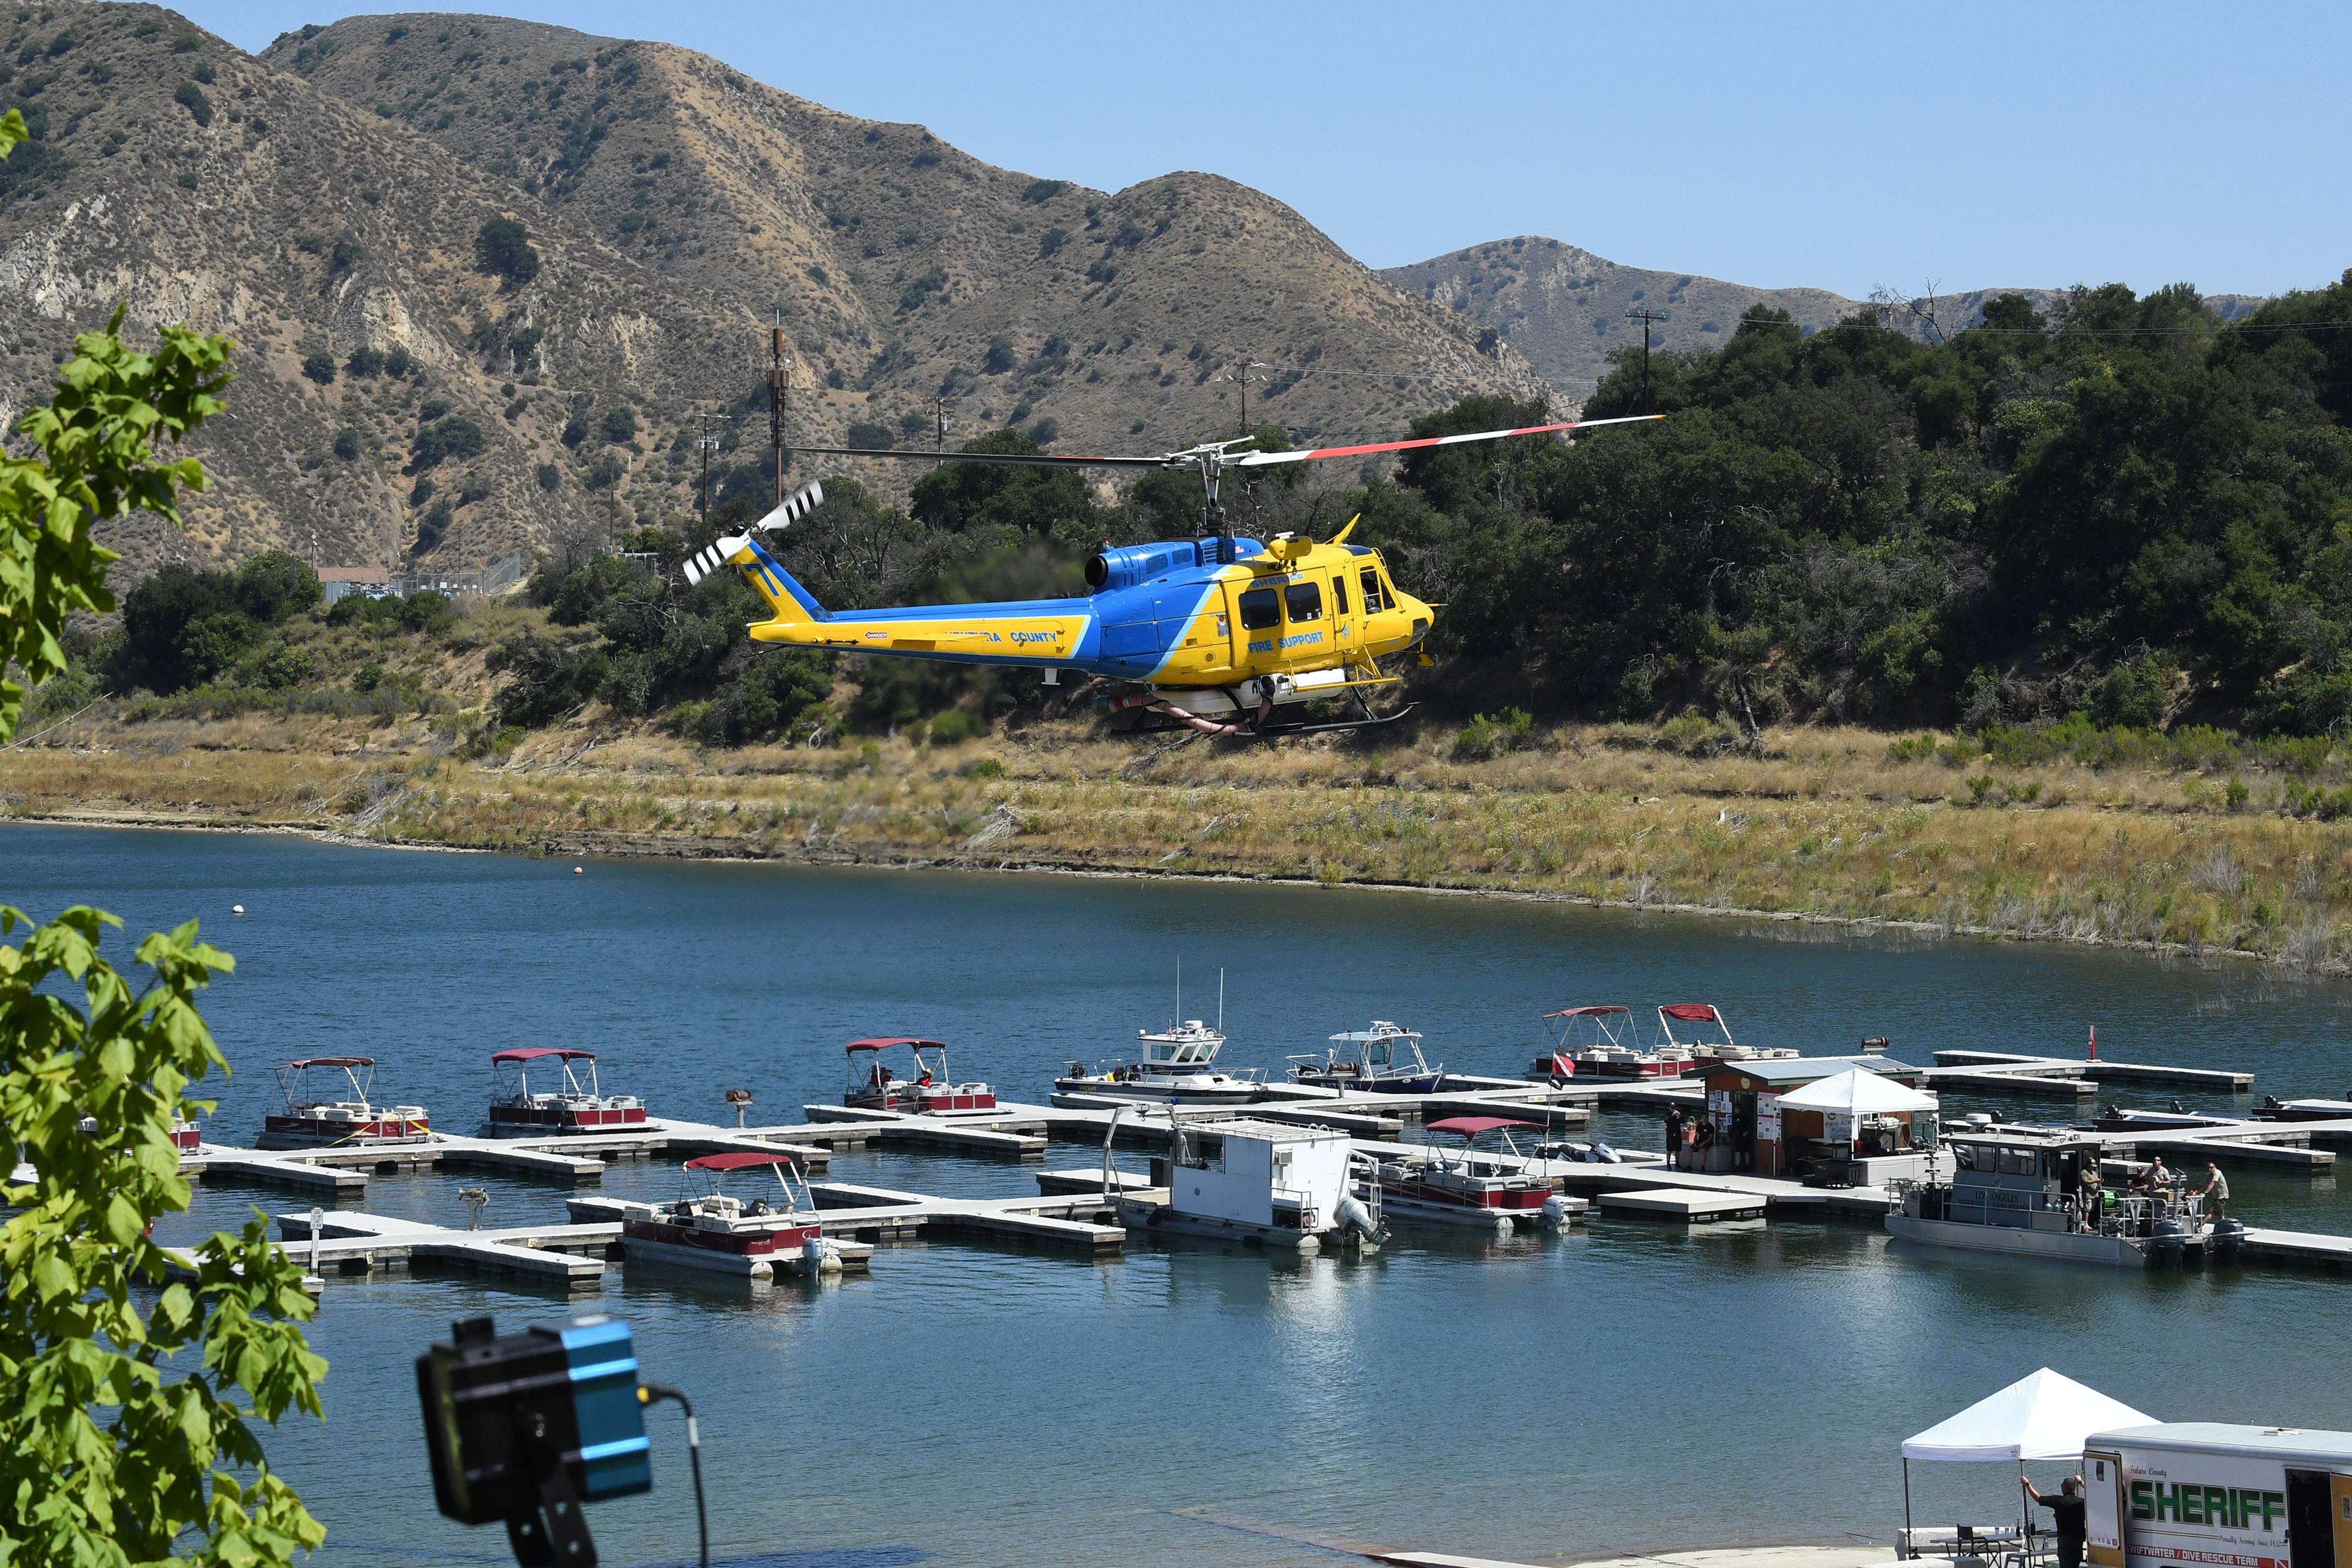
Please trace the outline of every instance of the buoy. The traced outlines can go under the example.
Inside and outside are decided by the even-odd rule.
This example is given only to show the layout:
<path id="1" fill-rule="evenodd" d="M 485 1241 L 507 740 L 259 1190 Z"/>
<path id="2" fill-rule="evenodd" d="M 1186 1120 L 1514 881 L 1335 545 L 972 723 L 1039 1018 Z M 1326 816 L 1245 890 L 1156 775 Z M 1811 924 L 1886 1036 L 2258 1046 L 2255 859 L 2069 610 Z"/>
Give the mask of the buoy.
<path id="1" fill-rule="evenodd" d="M 240 915 L 246 913 L 245 906 L 239 904 L 232 905 L 232 913 Z"/>
<path id="2" fill-rule="evenodd" d="M 580 866 L 575 865 L 572 872 L 576 875 L 580 875 L 584 873 L 584 868 Z"/>

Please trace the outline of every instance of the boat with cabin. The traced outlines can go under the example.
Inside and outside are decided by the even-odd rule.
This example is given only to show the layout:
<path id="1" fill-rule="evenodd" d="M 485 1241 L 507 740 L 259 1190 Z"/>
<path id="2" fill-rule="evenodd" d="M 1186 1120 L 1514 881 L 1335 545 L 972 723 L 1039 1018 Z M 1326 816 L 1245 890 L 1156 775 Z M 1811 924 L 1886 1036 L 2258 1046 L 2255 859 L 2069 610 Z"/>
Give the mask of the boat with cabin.
<path id="1" fill-rule="evenodd" d="M 513 1088 L 492 1102 L 488 1121 L 493 1137 L 553 1134 L 561 1134 L 644 1128 L 647 1118 L 644 1102 L 635 1096 L 603 1094 L 598 1082 L 595 1053 L 582 1049 L 537 1047 L 500 1051 L 491 1056 L 503 1092 L 511 1067 Z M 535 1070 L 544 1075 L 551 1070 L 557 1087 L 544 1092 L 534 1090 L 530 1077 Z"/>
<path id="2" fill-rule="evenodd" d="M 625 1259 L 752 1279 L 771 1279 L 778 1272 L 824 1273 L 867 1264 L 871 1246 L 827 1240 L 804 1182 L 790 1154 L 742 1150 L 706 1155 L 686 1161 L 681 1170 L 688 1190 L 669 1205 L 629 1206 L 622 1224 L 621 1243 Z M 730 1173 L 772 1171 L 776 1191 L 746 1200 L 723 1189 Z"/>
<path id="3" fill-rule="evenodd" d="M 2229 1220 L 2217 1229 L 2201 1213 L 2201 1199 L 2179 1178 L 2149 1186 L 2143 1174 L 2119 1193 L 2106 1186 L 2104 1139 L 2074 1131 L 2010 1128 L 1947 1134 L 1952 1169 L 1947 1181 L 1894 1182 L 1901 1203 L 1885 1220 L 1890 1234 L 1901 1240 L 1958 1249 L 2126 1267 L 2165 1266 L 2209 1249 L 2226 1254 L 2243 1242 L 2243 1225 Z"/>
<path id="4" fill-rule="evenodd" d="M 1388 1020 L 1373 1019 L 1369 1029 L 1333 1034 L 1325 1057 L 1296 1056 L 1289 1058 L 1288 1079 L 1294 1083 L 1344 1091 L 1399 1093 L 1436 1093 L 1444 1078 L 1444 1067 L 1427 1065 L 1421 1050 L 1422 1035 Z"/>
<path id="5" fill-rule="evenodd" d="M 257 1147 L 273 1150 L 314 1147 L 364 1147 L 416 1144 L 430 1141 L 432 1134 L 425 1109 L 418 1105 L 376 1105 L 371 1103 L 374 1061 L 362 1056 L 336 1056 L 296 1060 L 277 1069 L 278 1107 L 267 1114 Z M 340 1074 L 348 1096 L 334 1099 L 332 1087 L 322 1093 L 313 1090 L 311 1073 Z"/>
<path id="6" fill-rule="evenodd" d="M 1076 1061 L 1069 1063 L 1069 1072 L 1055 1080 L 1056 1092 L 1107 1095 L 1149 1103 L 1187 1106 L 1240 1105 L 1256 1099 L 1262 1089 L 1254 1070 L 1236 1076 L 1215 1069 L 1213 1064 L 1226 1037 L 1200 1019 L 1189 1019 L 1155 1034 L 1139 1030 L 1139 1060 L 1102 1064 L 1090 1071 Z"/>
<path id="7" fill-rule="evenodd" d="M 2265 1096 L 2263 1103 L 2252 1113 L 2257 1120 L 2294 1122 L 2333 1120 L 2352 1120 L 2352 1092 L 2347 1092 L 2347 1098 L 2340 1100 L 2312 1098 L 2282 1101 L 2274 1096 Z"/>
<path id="8" fill-rule="evenodd" d="M 1651 1050 L 1643 1050 L 1634 1035 L 1630 1009 L 1616 1004 L 1571 1007 L 1543 1016 L 1549 1044 L 1523 1073 L 1529 1082 L 1559 1082 L 1575 1076 L 1638 1080 L 1679 1077 L 1699 1065 L 1694 1051 L 1668 1040 Z"/>
<path id="9" fill-rule="evenodd" d="M 1191 1122 L 1171 1111 L 1171 1155 L 1151 1161 L 1151 1186 L 1165 1189 L 1167 1198 L 1121 1195 L 1116 1204 L 1123 1225 L 1158 1234 L 1178 1234 L 1231 1240 L 1285 1252 L 1314 1255 L 1327 1247 L 1350 1247 L 1366 1253 L 1377 1251 L 1386 1237 L 1377 1181 L 1369 1197 L 1357 1196 L 1354 1176 L 1369 1157 L 1353 1153 L 1348 1134 L 1334 1129 L 1271 1123 L 1245 1117 Z"/>
<path id="10" fill-rule="evenodd" d="M 950 1077 L 945 1043 L 904 1036 L 854 1040 L 845 1047 L 848 1078 L 842 1103 L 853 1108 L 925 1114 L 961 1111 L 991 1111 L 997 1108 L 998 1101 L 990 1084 L 975 1081 L 958 1084 Z M 891 1067 L 885 1054 L 903 1049 L 910 1053 L 913 1066 L 902 1076 Z"/>
<path id="11" fill-rule="evenodd" d="M 1426 1133 L 1459 1137 L 1459 1145 L 1430 1144 L 1424 1155 L 1384 1157 L 1376 1167 L 1382 1213 L 1398 1220 L 1470 1226 L 1507 1233 L 1523 1225 L 1559 1224 L 1582 1205 L 1555 1194 L 1550 1179 L 1526 1174 L 1524 1157 L 1511 1140 L 1511 1128 L 1540 1133 L 1538 1125 L 1506 1116 L 1461 1116 L 1428 1123 Z M 1478 1137 L 1496 1134 L 1503 1146 L 1500 1151 L 1475 1149 Z"/>

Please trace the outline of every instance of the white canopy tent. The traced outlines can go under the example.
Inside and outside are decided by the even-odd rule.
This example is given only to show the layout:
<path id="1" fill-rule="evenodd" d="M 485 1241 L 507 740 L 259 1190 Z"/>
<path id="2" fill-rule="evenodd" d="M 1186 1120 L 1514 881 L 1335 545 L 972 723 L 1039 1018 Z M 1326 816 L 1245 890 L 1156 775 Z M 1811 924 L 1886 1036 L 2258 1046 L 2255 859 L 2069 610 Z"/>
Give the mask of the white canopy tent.
<path id="1" fill-rule="evenodd" d="M 1900 1448 L 1904 1464 L 1906 1542 L 1912 1531 L 1908 1465 L 1911 1460 L 1969 1462 L 2017 1461 L 2021 1477 L 2027 1460 L 2079 1460 L 2089 1435 L 2113 1427 L 2153 1424 L 2155 1418 L 2045 1367 L 1991 1395 L 1905 1441 Z"/>
<path id="2" fill-rule="evenodd" d="M 1877 1072 L 1855 1069 L 1823 1079 L 1780 1096 L 1781 1110 L 1810 1110 L 1842 1113 L 1856 1116 L 1938 1110 L 1939 1102 L 1936 1096 L 1906 1086 Z"/>

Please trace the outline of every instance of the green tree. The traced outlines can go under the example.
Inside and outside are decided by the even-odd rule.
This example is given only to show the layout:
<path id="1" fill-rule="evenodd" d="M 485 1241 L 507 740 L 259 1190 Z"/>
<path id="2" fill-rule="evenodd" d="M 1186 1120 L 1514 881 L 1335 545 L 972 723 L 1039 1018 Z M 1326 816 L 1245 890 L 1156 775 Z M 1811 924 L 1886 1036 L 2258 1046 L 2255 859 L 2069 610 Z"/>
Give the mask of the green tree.
<path id="1" fill-rule="evenodd" d="M 0 1188 L 12 1215 L 0 1229 L 0 1563 L 124 1565 L 176 1559 L 231 1568 L 269 1568 L 323 1542 L 324 1531 L 267 1463 L 253 1421 L 321 1411 L 317 1390 L 326 1364 L 308 1349 L 298 1323 L 311 1313 L 298 1265 L 269 1243 L 263 1218 L 175 1259 L 149 1237 L 153 1222 L 189 1205 L 171 1131 L 175 1119 L 207 1109 L 184 1092 L 225 1061 L 194 999 L 233 960 L 198 939 L 195 923 L 143 939 L 134 954 L 151 977 L 137 988 L 98 953 L 110 915 L 79 905 L 38 926 L 16 908 L 0 907 L 0 937 L 26 932 L 18 946 L 0 945 L 0 1117 L 33 1176 Z M 180 441 L 217 411 L 231 343 L 172 326 L 155 354 L 136 353 L 119 340 L 120 309 L 105 332 L 80 334 L 49 400 L 18 422 L 40 456 L 0 458 L 0 649 L 38 682 L 63 666 L 58 632 L 68 614 L 112 608 L 103 574 L 113 557 L 89 537 L 95 522 L 144 510 L 178 523 L 177 489 L 206 483 L 196 460 L 155 461 L 155 439 Z M 15 734 L 24 692 L 0 685 L 0 742 Z M 0 117 L 0 156 L 25 137 L 21 116 Z M 142 1313 L 133 1291 L 158 1292 Z"/>
<path id="2" fill-rule="evenodd" d="M 534 247 L 530 246 L 525 227 L 520 221 L 505 216 L 486 221 L 478 232 L 476 242 L 477 270 L 499 277 L 511 286 L 519 287 L 537 277 L 541 261 Z"/>

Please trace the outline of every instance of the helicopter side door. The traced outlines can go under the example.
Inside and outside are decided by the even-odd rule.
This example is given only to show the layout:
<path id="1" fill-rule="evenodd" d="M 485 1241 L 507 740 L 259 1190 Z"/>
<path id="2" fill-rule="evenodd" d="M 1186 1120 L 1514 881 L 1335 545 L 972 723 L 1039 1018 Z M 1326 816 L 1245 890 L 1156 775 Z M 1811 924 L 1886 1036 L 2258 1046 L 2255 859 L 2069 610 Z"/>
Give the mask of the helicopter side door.
<path id="1" fill-rule="evenodd" d="M 1281 651 L 1282 614 L 1280 590 L 1275 580 L 1256 579 L 1245 583 L 1227 584 L 1227 592 L 1231 594 L 1234 666 L 1250 671 L 1273 668 Z"/>
<path id="2" fill-rule="evenodd" d="M 1330 571 L 1328 582 L 1331 648 L 1341 656 L 1352 658 L 1360 640 L 1360 624 L 1351 612 L 1351 597 L 1349 587 L 1349 570 L 1343 567 Z"/>
<path id="3" fill-rule="evenodd" d="M 1327 620 L 1323 585 L 1318 573 L 1309 572 L 1286 580 L 1281 591 L 1286 626 L 1280 647 L 1283 665 L 1316 667 L 1330 662 L 1330 629 Z"/>

